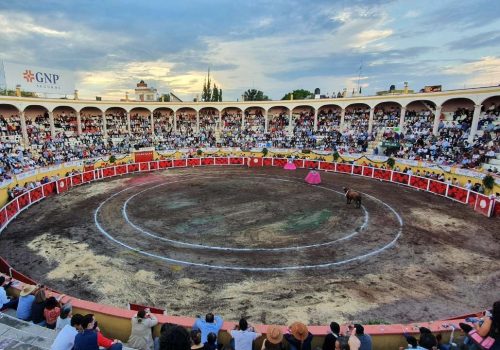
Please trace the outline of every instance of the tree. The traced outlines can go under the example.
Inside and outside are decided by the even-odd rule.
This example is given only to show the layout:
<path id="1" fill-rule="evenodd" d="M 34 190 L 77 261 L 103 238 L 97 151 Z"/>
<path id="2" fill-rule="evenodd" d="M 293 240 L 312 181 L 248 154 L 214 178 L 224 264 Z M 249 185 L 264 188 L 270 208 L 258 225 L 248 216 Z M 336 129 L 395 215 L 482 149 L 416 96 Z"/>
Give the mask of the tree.
<path id="1" fill-rule="evenodd" d="M 287 93 L 282 99 L 283 100 L 290 100 L 291 95 L 293 94 L 293 98 L 294 100 L 307 99 L 311 98 L 314 96 L 313 93 L 307 90 L 303 89 L 297 89 L 299 90 L 295 90 L 291 93 Z"/>
<path id="2" fill-rule="evenodd" d="M 208 69 L 207 78 L 204 83 L 203 88 L 202 97 L 202 101 L 208 102 L 212 101 L 212 92 L 210 74 L 210 69 Z"/>
<path id="3" fill-rule="evenodd" d="M 213 92 L 211 97 L 211 101 L 214 102 L 218 102 L 219 100 L 219 91 L 215 83 L 214 82 L 213 88 Z"/>
<path id="4" fill-rule="evenodd" d="M 14 90 L 0 90 L 0 95 L 11 96 L 16 96 L 16 91 Z M 21 97 L 39 97 L 35 94 L 37 93 L 29 92 L 21 90 Z"/>
<path id="5" fill-rule="evenodd" d="M 219 100 L 217 101 L 222 102 L 222 90 L 220 87 L 219 92 Z"/>
<path id="6" fill-rule="evenodd" d="M 269 100 L 269 97 L 265 95 L 264 94 L 262 91 L 254 89 L 250 89 L 246 91 L 243 93 L 244 101 L 265 101 Z"/>
<path id="7" fill-rule="evenodd" d="M 159 102 L 163 101 L 162 100 L 162 98 L 164 102 L 168 102 L 172 101 L 170 99 L 170 94 L 162 94 L 158 99 Z"/>

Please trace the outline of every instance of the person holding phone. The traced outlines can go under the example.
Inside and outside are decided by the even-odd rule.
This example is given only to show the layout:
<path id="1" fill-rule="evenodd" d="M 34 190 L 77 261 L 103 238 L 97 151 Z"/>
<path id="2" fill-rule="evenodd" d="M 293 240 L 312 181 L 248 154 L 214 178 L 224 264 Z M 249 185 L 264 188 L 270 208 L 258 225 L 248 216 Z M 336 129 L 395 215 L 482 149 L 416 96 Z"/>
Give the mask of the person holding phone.
<path id="1" fill-rule="evenodd" d="M 138 311 L 137 315 L 133 317 L 131 321 L 132 325 L 132 329 L 131 334 L 128 341 L 128 346 L 141 350 L 149 350 L 153 349 L 154 345 L 154 341 L 152 335 L 151 329 L 159 323 L 156 317 L 149 312 L 151 311 L 147 308 L 142 310 Z"/>

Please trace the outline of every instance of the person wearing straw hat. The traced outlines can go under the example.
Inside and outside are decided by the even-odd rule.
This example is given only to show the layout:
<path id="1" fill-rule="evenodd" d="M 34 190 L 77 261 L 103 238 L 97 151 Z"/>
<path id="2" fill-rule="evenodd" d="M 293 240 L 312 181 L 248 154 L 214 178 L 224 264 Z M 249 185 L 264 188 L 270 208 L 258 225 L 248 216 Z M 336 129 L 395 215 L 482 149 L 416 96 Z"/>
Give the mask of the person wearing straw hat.
<path id="1" fill-rule="evenodd" d="M 284 345 L 282 341 L 283 339 L 283 334 L 280 327 L 275 325 L 269 325 L 266 334 L 266 338 L 263 342 L 262 345 L 261 350 L 284 350 Z"/>
<path id="2" fill-rule="evenodd" d="M 31 320 L 32 305 L 35 299 L 34 292 L 38 290 L 38 286 L 26 284 L 23 288 L 20 293 L 17 311 L 16 313 L 16 317 L 22 320 L 29 321 Z"/>
<path id="3" fill-rule="evenodd" d="M 311 344 L 313 336 L 308 330 L 307 326 L 300 322 L 295 322 L 290 325 L 289 329 L 289 333 L 285 334 L 284 336 L 290 346 L 290 350 L 311 350 Z"/>

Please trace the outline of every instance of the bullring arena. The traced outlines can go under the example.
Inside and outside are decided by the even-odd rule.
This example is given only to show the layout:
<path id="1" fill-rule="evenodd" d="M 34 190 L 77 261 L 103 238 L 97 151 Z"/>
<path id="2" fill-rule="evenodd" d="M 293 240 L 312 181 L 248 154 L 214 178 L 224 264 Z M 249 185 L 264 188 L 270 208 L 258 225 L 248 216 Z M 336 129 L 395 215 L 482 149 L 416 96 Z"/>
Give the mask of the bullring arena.
<path id="1" fill-rule="evenodd" d="M 490 108 L 500 102 L 500 91 L 496 88 L 385 97 L 300 101 L 263 102 L 204 105 L 71 100 L 62 105 L 57 101 L 16 97 L 0 97 L 0 110 L 20 126 L 8 137 L 38 149 L 38 135 L 28 132 L 27 126 L 48 120 L 46 134 L 66 135 L 57 142 L 57 153 L 80 147 L 88 151 L 81 156 L 16 173 L 11 179 L 5 179 L 1 194 L 6 205 L 0 209 L 0 272 L 15 278 L 14 295 L 26 284 L 43 284 L 71 298 L 74 312 L 95 314 L 105 335 L 126 341 L 130 334 L 130 320 L 139 308 L 146 306 L 157 308 L 160 323 L 173 323 L 190 328 L 196 316 L 212 310 L 225 318 L 223 330 L 227 332 L 242 315 L 264 333 L 268 324 L 287 325 L 300 319 L 315 336 L 314 345 L 320 345 L 332 319 L 342 324 L 359 321 L 374 338 L 374 349 L 386 349 L 404 345 L 403 332 L 417 333 L 422 324 L 448 339 L 451 329 L 466 317 L 490 306 L 498 297 L 500 264 L 498 226 L 498 180 L 487 194 L 466 188 L 467 181 L 478 182 L 485 174 L 480 171 L 433 163 L 425 160 L 398 159 L 391 165 L 388 157 L 342 151 L 340 156 L 320 145 L 310 150 L 284 147 L 279 137 L 266 147 L 255 144 L 229 147 L 222 135 L 233 128 L 230 118 L 240 118 L 240 125 L 256 129 L 249 121 L 260 112 L 263 134 L 272 136 L 276 109 L 288 111 L 277 118 L 290 118 L 286 133 L 294 133 L 289 125 L 309 117 L 310 127 L 321 136 L 325 116 L 345 125 L 355 117 L 367 121 L 370 128 L 385 136 L 388 129 L 374 123 L 380 107 L 399 108 L 401 127 L 412 128 L 413 112 L 404 112 L 433 103 L 435 113 L 441 110 L 446 124 L 465 108 L 478 124 L 476 134 L 488 134 L 479 127 L 479 118 L 489 118 Z M 149 126 L 151 147 L 122 148 L 114 118 L 119 118 L 129 138 L 137 137 L 137 117 Z M 183 134 L 186 115 L 196 133 L 203 134 L 207 116 L 217 121 L 215 144 L 182 144 L 194 139 Z M 362 193 L 362 207 L 346 203 L 344 186 Z M 429 133 L 439 133 L 439 119 L 422 110 Z M 303 181 L 313 168 L 321 175 L 321 185 L 311 185 Z M 171 127 L 169 133 L 159 134 L 150 126 L 165 123 Z M 220 333 L 221 342 L 228 344 L 228 332 Z M 170 134 L 182 141 L 172 147 Z M 384 141 L 379 138 L 371 141 L 371 148 Z M 93 150 L 90 144 L 111 145 Z M 208 107 L 217 114 L 203 114 Z M 292 163 L 297 170 L 285 170 Z M 330 109 L 341 108 L 331 115 Z"/>
<path id="2" fill-rule="evenodd" d="M 491 291 L 499 288 L 498 224 L 471 210 L 469 206 L 432 193 L 398 184 L 394 172 L 391 184 L 383 169 L 296 159 L 296 171 L 283 170 L 288 159 L 243 157 L 202 157 L 189 159 L 171 159 L 115 166 L 84 172 L 44 186 L 42 194 L 48 198 L 21 212 L 3 232 L 0 254 L 20 272 L 69 295 L 121 308 L 129 302 L 166 309 L 169 315 L 192 316 L 211 310 L 224 310 L 224 317 L 230 319 L 246 316 L 254 323 L 287 324 L 297 319 L 306 320 L 309 325 L 326 324 L 333 316 L 340 322 L 355 320 L 366 324 L 375 323 L 382 333 L 389 323 L 409 324 L 418 320 L 437 320 L 468 312 L 495 301 Z M 342 189 L 346 185 L 363 193 L 361 209 L 346 204 Z M 303 182 L 310 168 L 323 169 L 321 185 L 314 186 Z M 37 201 L 37 195 L 29 194 L 29 201 Z M 18 207 L 24 207 L 22 195 Z"/>

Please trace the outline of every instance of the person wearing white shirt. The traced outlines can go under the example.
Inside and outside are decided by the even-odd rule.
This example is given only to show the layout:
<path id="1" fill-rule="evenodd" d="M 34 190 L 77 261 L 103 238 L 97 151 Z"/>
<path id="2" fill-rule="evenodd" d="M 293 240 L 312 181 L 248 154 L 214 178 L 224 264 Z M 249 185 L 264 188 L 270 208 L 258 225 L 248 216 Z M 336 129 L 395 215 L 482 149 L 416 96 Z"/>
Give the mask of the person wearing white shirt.
<path id="1" fill-rule="evenodd" d="M 252 350 L 253 346 L 253 341 L 262 335 L 254 331 L 253 327 L 249 327 L 247 322 L 245 318 L 241 318 L 239 322 L 239 326 L 235 329 L 230 331 L 230 335 L 234 340 L 234 350 Z"/>
<path id="2" fill-rule="evenodd" d="M 63 327 L 56 337 L 52 345 L 51 346 L 50 350 L 71 350 L 74 345 L 76 335 L 81 331 L 83 331 L 81 324 L 83 320 L 83 316 L 79 314 L 76 314 L 72 316 L 70 324 Z"/>

